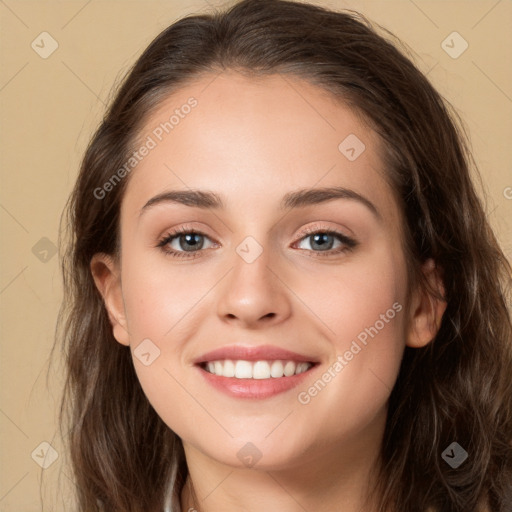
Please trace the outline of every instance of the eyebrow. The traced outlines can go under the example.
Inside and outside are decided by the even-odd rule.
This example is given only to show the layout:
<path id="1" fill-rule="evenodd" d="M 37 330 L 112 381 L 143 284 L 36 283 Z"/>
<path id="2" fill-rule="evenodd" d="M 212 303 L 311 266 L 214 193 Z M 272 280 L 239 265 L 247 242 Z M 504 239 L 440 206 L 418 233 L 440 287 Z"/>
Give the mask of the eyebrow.
<path id="1" fill-rule="evenodd" d="M 366 206 L 379 220 L 382 218 L 380 213 L 376 207 L 370 200 L 353 190 L 342 187 L 328 187 L 324 188 L 301 189 L 285 194 L 282 199 L 279 207 L 281 210 L 297 208 L 318 204 L 337 199 L 344 199 L 355 200 Z M 197 208 L 218 210 L 225 209 L 225 203 L 219 195 L 213 192 L 194 189 L 187 190 L 173 190 L 164 192 L 149 199 L 141 209 L 139 217 L 152 207 L 158 204 L 165 203 L 175 203 Z"/>

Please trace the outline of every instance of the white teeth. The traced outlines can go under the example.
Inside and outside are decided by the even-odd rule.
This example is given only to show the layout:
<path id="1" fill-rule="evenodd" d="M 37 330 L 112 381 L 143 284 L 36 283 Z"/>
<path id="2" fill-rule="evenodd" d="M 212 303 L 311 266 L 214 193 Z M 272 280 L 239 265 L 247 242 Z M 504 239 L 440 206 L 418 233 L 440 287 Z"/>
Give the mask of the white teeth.
<path id="1" fill-rule="evenodd" d="M 285 365 L 283 370 L 284 376 L 291 376 L 295 374 L 296 369 L 296 365 L 294 362 L 290 361 L 287 361 Z"/>
<path id="2" fill-rule="evenodd" d="M 245 378 L 252 378 L 252 367 L 251 363 L 247 361 L 240 360 L 236 362 L 235 369 L 235 377 L 240 379 Z M 217 375 L 223 374 L 223 372 L 216 372 Z M 223 364 L 219 362 L 220 366 Z M 217 366 L 216 369 L 217 371 Z"/>
<path id="3" fill-rule="evenodd" d="M 296 369 L 295 372 L 297 374 L 303 373 L 307 371 L 311 365 L 308 363 L 302 362 L 298 364 Z"/>
<path id="4" fill-rule="evenodd" d="M 219 376 L 228 377 L 234 377 L 240 379 L 263 379 L 287 377 L 303 373 L 311 368 L 312 363 L 302 362 L 297 363 L 293 361 L 282 361 L 278 360 L 272 361 L 264 361 L 264 360 L 253 362 L 242 360 L 235 361 L 229 360 L 217 361 L 208 362 L 205 368 L 208 372 Z"/>
<path id="5" fill-rule="evenodd" d="M 278 378 L 283 376 L 284 372 L 283 365 L 281 361 L 275 361 L 271 364 L 270 371 L 271 377 Z"/>
<path id="6" fill-rule="evenodd" d="M 258 361 L 253 365 L 252 372 L 252 378 L 257 379 L 267 379 L 271 377 L 270 367 L 269 363 L 265 361 Z"/>
<path id="7" fill-rule="evenodd" d="M 235 364 L 230 360 L 225 360 L 224 363 L 223 368 L 222 375 L 226 377 L 234 377 L 235 375 Z"/>

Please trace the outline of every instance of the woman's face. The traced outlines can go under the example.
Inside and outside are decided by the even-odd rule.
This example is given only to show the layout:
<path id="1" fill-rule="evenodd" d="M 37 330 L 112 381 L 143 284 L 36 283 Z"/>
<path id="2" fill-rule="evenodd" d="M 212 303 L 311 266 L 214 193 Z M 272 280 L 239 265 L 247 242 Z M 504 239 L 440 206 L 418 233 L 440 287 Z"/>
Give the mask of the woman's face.
<path id="1" fill-rule="evenodd" d="M 398 372 L 408 333 L 406 312 L 406 265 L 401 242 L 401 214 L 385 179 L 378 138 L 347 106 L 335 102 L 326 92 L 298 79 L 277 75 L 256 80 L 229 72 L 205 76 L 168 97 L 147 121 L 139 137 L 141 149 L 134 158 L 121 209 L 121 266 L 106 260 L 110 271 L 106 299 L 117 340 L 131 349 L 137 374 L 145 394 L 163 421 L 181 437 L 187 450 L 233 466 L 288 467 L 318 458 L 361 456 L 379 443 L 385 421 L 387 401 Z"/>

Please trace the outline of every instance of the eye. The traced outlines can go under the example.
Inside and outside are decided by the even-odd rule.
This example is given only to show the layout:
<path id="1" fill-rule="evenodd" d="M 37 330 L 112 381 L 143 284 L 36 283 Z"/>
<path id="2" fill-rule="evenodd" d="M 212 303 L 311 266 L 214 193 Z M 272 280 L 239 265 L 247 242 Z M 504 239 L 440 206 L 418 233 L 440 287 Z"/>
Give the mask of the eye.
<path id="1" fill-rule="evenodd" d="M 294 245 L 299 245 L 298 249 L 309 251 L 317 257 L 326 257 L 350 251 L 358 245 L 358 242 L 344 234 L 335 230 L 329 229 L 321 229 L 317 227 L 311 228 L 306 229 L 301 233 L 302 237 Z M 158 242 L 157 247 L 161 248 L 165 254 L 175 258 L 194 258 L 200 256 L 203 251 L 209 248 L 218 246 L 218 244 L 211 241 L 207 235 L 195 229 L 183 226 L 168 233 Z"/>
<path id="2" fill-rule="evenodd" d="M 157 246 L 162 248 L 165 253 L 174 257 L 184 257 L 193 258 L 197 256 L 200 251 L 205 249 L 205 241 L 210 239 L 203 233 L 194 229 L 189 229 L 185 227 L 181 227 L 168 233 L 160 240 Z M 216 245 L 212 242 L 211 247 Z"/>
<path id="3" fill-rule="evenodd" d="M 320 229 L 315 227 L 306 229 L 302 234 L 307 233 L 296 243 L 300 246 L 298 248 L 318 253 L 315 256 L 323 257 L 350 251 L 357 246 L 357 242 L 353 239 L 342 233 L 331 229 Z"/>

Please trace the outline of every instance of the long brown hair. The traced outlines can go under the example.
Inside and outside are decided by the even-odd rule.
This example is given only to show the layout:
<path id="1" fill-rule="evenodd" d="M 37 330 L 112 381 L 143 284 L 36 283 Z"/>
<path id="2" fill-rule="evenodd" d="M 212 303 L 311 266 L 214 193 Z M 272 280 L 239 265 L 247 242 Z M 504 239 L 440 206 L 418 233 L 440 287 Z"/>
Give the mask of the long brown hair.
<path id="1" fill-rule="evenodd" d="M 437 337 L 423 349 L 406 348 L 397 382 L 392 390 L 381 455 L 382 465 L 376 490 L 380 512 L 392 509 L 403 511 L 470 512 L 484 510 L 501 512 L 512 511 L 512 330 L 508 300 L 512 270 L 496 240 L 469 175 L 472 170 L 478 177 L 459 118 L 412 62 L 362 16 L 354 12 L 334 12 L 321 7 L 285 0 L 242 0 L 225 11 L 185 17 L 161 32 L 142 54 L 123 81 L 87 149 L 62 222 L 64 299 L 59 317 L 59 336 L 66 359 L 67 377 L 61 408 L 61 430 L 67 435 L 76 484 L 79 511 L 141 512 L 179 509 L 179 496 L 188 472 L 180 439 L 159 417 L 146 398 L 137 379 L 129 349 L 116 342 L 102 299 L 95 286 L 89 266 L 94 253 L 118 254 L 120 206 L 128 178 L 121 179 L 103 200 L 94 191 L 106 184 L 130 156 L 145 119 L 168 94 L 201 75 L 231 69 L 252 76 L 287 74 L 302 78 L 325 89 L 363 115 L 384 142 L 384 161 L 387 177 L 405 214 L 404 243 L 412 285 L 425 287 L 419 267 L 429 257 L 442 269 L 447 306 Z M 440 455 L 454 441 L 468 452 L 468 460 L 454 470 Z"/>

